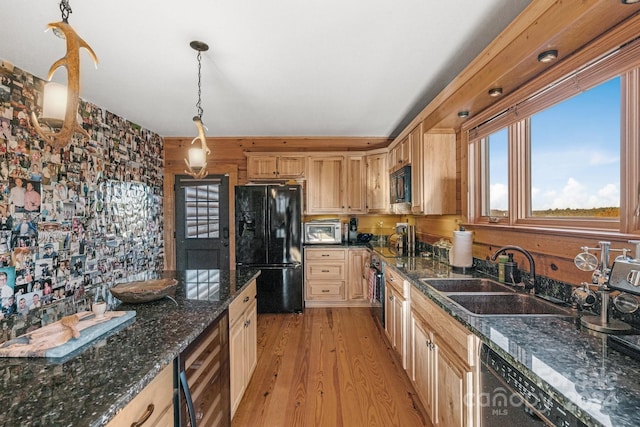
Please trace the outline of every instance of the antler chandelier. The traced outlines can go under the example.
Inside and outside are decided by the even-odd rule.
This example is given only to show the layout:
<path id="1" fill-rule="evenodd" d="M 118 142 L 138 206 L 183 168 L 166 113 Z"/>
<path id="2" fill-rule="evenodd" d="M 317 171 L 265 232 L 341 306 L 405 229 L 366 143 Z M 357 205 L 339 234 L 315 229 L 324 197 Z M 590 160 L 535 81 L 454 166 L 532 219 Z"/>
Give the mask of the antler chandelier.
<path id="1" fill-rule="evenodd" d="M 197 101 L 196 105 L 197 109 L 197 115 L 192 118 L 199 134 L 192 140 L 191 144 L 194 144 L 199 139 L 201 146 L 200 148 L 194 147 L 189 149 L 188 154 L 188 159 L 184 158 L 187 168 L 186 173 L 197 179 L 202 179 L 208 175 L 207 166 L 207 156 L 211 152 L 207 144 L 205 132 L 205 128 L 202 122 L 203 109 L 201 105 L 201 53 L 209 49 L 208 44 L 198 41 L 191 41 L 190 46 L 199 53 L 197 55 L 198 67 L 198 84 Z"/>
<path id="2" fill-rule="evenodd" d="M 66 40 L 67 51 L 65 56 L 54 62 L 49 71 L 47 79 L 49 82 L 44 87 L 43 111 L 39 121 L 34 112 L 31 113 L 31 120 L 36 132 L 46 143 L 54 148 L 61 148 L 66 146 L 75 133 L 79 133 L 89 138 L 87 131 L 80 126 L 77 121 L 80 87 L 80 49 L 85 48 L 97 66 L 98 60 L 93 50 L 75 31 L 68 22 L 69 15 L 72 11 L 67 0 L 61 0 L 60 5 L 62 16 L 62 21 L 48 24 L 47 29 L 52 29 L 55 34 Z M 50 81 L 56 70 L 61 67 L 67 68 L 68 84 L 65 95 L 64 86 Z M 42 126 L 39 122 L 43 123 L 47 126 Z"/>

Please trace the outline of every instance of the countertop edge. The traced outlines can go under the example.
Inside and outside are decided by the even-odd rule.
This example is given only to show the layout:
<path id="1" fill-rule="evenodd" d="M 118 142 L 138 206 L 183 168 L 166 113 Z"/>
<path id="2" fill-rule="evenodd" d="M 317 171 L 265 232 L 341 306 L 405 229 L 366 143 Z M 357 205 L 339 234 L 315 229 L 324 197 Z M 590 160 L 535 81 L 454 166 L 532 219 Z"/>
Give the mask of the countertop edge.
<path id="1" fill-rule="evenodd" d="M 99 418 L 90 424 L 91 427 L 98 427 L 105 426 L 112 419 L 138 395 L 146 386 L 152 382 L 163 369 L 174 362 L 175 358 L 193 342 L 210 326 L 222 316 L 229 306 L 248 285 L 260 275 L 259 269 L 256 273 L 246 280 L 246 282 L 224 301 L 213 313 L 215 313 L 210 321 L 195 328 L 190 335 L 184 339 L 176 350 L 166 353 L 161 357 L 154 364 L 153 368 L 144 375 L 113 403 L 106 412 L 102 413 Z"/>
<path id="2" fill-rule="evenodd" d="M 445 297 L 427 285 L 422 283 L 407 272 L 404 267 L 400 267 L 389 261 L 382 258 L 386 268 L 390 268 L 399 274 L 414 287 L 436 304 L 468 330 L 480 339 L 481 342 L 487 345 L 502 356 L 511 363 L 528 378 L 550 395 L 570 412 L 588 425 L 593 426 L 602 426 L 603 424 L 592 416 L 589 412 L 578 406 L 550 384 L 531 370 L 514 356 L 501 347 L 488 336 L 468 322 L 468 316 L 455 308 L 452 303 L 447 301 Z M 466 276 L 482 277 L 486 277 L 496 280 L 480 273 L 475 273 Z M 578 319 L 577 315 L 574 320 Z"/>

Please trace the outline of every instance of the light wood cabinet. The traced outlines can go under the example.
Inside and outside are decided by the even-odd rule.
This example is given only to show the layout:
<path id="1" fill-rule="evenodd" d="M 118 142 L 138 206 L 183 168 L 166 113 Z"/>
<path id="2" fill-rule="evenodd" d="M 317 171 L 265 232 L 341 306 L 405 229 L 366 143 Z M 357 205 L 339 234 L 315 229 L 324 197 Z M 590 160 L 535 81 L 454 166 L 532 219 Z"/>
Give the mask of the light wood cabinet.
<path id="1" fill-rule="evenodd" d="M 306 214 L 345 214 L 366 213 L 365 169 L 365 158 L 361 155 L 318 155 L 308 157 L 307 186 L 307 195 Z"/>
<path id="2" fill-rule="evenodd" d="M 307 306 L 321 306 L 329 302 L 341 302 L 345 301 L 345 291 L 347 276 L 347 263 L 346 256 L 347 250 L 343 248 L 305 248 L 305 300 Z"/>
<path id="3" fill-rule="evenodd" d="M 370 306 L 369 293 L 369 272 L 370 250 L 365 248 L 346 248 L 342 247 L 330 248 L 321 248 L 305 247 L 305 275 L 304 279 L 305 297 L 305 306 L 310 307 L 327 307 Z"/>
<path id="4" fill-rule="evenodd" d="M 257 301 L 256 282 L 254 279 L 248 287 L 229 305 L 229 318 L 230 392 L 231 418 L 234 415 L 254 371 L 257 363 Z"/>
<path id="5" fill-rule="evenodd" d="M 223 316 L 200 335 L 180 356 L 182 368 L 185 372 L 194 407 L 196 425 L 203 425 L 215 427 L 229 425 L 231 419 L 230 414 L 229 345 L 229 332 L 228 315 L 226 311 Z M 181 398 L 180 407 L 181 426 L 190 426 L 190 420 L 185 400 Z"/>
<path id="6" fill-rule="evenodd" d="M 369 265 L 371 255 L 369 249 L 348 249 L 348 270 L 347 293 L 347 299 L 352 302 L 368 302 L 369 284 L 369 273 L 370 269 Z"/>
<path id="7" fill-rule="evenodd" d="M 107 424 L 107 427 L 117 427 L 127 425 L 139 425 L 163 427 L 167 426 L 174 425 L 174 364 L 169 364 L 132 400 Z"/>
<path id="8" fill-rule="evenodd" d="M 424 161 L 425 149 L 423 141 L 423 126 L 420 122 L 409 134 L 409 141 L 412 152 L 411 183 L 411 211 L 414 213 L 421 213 L 423 209 L 422 203 L 423 199 L 423 183 L 425 163 Z"/>
<path id="9" fill-rule="evenodd" d="M 388 268 L 385 271 L 385 296 L 386 300 L 385 309 L 385 330 L 392 347 L 396 350 L 400 357 L 403 369 L 407 369 L 409 352 L 408 349 L 409 329 L 410 291 L 409 292 L 410 284 L 397 273 Z"/>
<path id="10" fill-rule="evenodd" d="M 363 214 L 367 212 L 366 207 L 366 193 L 365 189 L 366 181 L 366 163 L 364 155 L 348 155 L 346 158 L 346 179 L 343 185 L 346 190 L 346 213 L 354 214 L 359 213 Z"/>
<path id="11" fill-rule="evenodd" d="M 411 288 L 411 315 L 410 362 L 409 375 L 423 404 L 428 412 L 433 424 L 445 426 L 478 426 L 479 422 L 476 400 L 477 396 L 478 338 L 467 330 L 417 289 Z"/>
<path id="12" fill-rule="evenodd" d="M 412 213 L 430 215 L 456 214 L 456 137 L 453 129 L 435 129 L 422 134 L 422 126 L 418 126 L 411 134 L 415 141 L 414 148 L 415 155 L 413 159 L 412 170 Z"/>
<path id="13" fill-rule="evenodd" d="M 307 185 L 307 199 L 306 210 L 307 214 L 341 213 L 345 211 L 344 179 L 345 169 L 345 163 L 344 156 L 319 156 L 308 158 Z"/>
<path id="14" fill-rule="evenodd" d="M 306 169 L 306 156 L 292 155 L 259 154 L 255 153 L 246 153 L 247 157 L 247 175 L 248 179 L 253 179 L 257 180 L 266 179 L 299 179 L 304 178 Z"/>
<path id="15" fill-rule="evenodd" d="M 385 151 L 384 153 L 371 154 L 366 156 L 366 191 L 367 213 L 388 213 L 390 204 L 389 185 L 389 174 L 387 166 L 387 155 Z"/>
<path id="16" fill-rule="evenodd" d="M 412 163 L 411 152 L 411 147 L 409 137 L 407 136 L 401 140 L 396 142 L 390 146 L 388 158 L 389 173 L 399 169 Z"/>
<path id="17" fill-rule="evenodd" d="M 422 403 L 430 417 L 431 422 L 435 424 L 436 418 L 436 410 L 437 398 L 436 387 L 437 375 L 436 370 L 437 364 L 438 350 L 434 343 L 434 333 L 429 327 L 427 322 L 418 317 L 412 308 L 410 319 L 410 365 L 408 371 L 409 376 L 413 383 Z"/>

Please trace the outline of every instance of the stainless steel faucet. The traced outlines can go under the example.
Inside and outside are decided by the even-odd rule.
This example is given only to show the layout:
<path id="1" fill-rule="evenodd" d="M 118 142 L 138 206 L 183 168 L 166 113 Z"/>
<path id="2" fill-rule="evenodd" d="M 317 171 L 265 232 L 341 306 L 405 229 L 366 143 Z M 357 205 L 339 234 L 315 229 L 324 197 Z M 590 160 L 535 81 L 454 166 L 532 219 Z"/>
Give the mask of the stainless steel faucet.
<path id="1" fill-rule="evenodd" d="M 535 267 L 535 263 L 532 256 L 529 252 L 522 248 L 518 246 L 512 246 L 508 245 L 500 248 L 495 252 L 491 258 L 492 261 L 495 261 L 500 254 L 509 251 L 514 251 L 522 253 L 526 257 L 529 262 L 530 268 L 530 276 L 528 282 L 524 283 L 524 288 L 532 293 L 535 293 L 535 286 L 536 278 Z"/>

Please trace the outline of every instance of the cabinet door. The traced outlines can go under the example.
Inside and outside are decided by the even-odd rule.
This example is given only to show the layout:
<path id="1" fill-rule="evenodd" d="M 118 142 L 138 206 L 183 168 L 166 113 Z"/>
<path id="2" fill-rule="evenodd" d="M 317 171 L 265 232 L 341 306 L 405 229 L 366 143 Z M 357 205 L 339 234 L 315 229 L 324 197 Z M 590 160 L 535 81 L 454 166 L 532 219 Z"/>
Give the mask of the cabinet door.
<path id="1" fill-rule="evenodd" d="M 347 206 L 347 213 L 366 213 L 366 191 L 364 191 L 365 187 L 365 157 L 360 155 L 358 156 L 347 156 L 346 160 L 347 168 L 346 182 Z"/>
<path id="2" fill-rule="evenodd" d="M 230 359 L 229 363 L 230 369 L 230 389 L 231 411 L 232 418 L 243 395 L 245 389 L 244 366 L 245 327 L 244 324 L 244 318 L 240 318 L 231 326 L 229 336 L 229 347 Z"/>
<path id="3" fill-rule="evenodd" d="M 406 332 L 407 330 L 407 316 L 408 304 L 407 300 L 393 290 L 393 312 L 394 320 L 393 329 L 394 347 L 400 356 L 403 369 L 407 369 L 407 341 L 408 337 Z"/>
<path id="4" fill-rule="evenodd" d="M 400 148 L 399 155 L 400 159 L 399 166 L 405 166 L 412 163 L 412 157 L 410 139 L 411 138 L 407 137 L 402 140 L 400 144 Z"/>
<path id="5" fill-rule="evenodd" d="M 334 156 L 332 157 L 310 157 L 308 161 L 307 192 L 307 214 L 335 213 L 341 213 L 345 211 L 344 195 L 343 191 L 344 183 L 344 156 Z"/>
<path id="6" fill-rule="evenodd" d="M 249 179 L 274 179 L 277 175 L 277 160 L 276 156 L 251 156 L 247 158 L 247 175 Z"/>
<path id="7" fill-rule="evenodd" d="M 300 178 L 304 177 L 305 173 L 306 165 L 306 157 L 298 156 L 282 156 L 278 158 L 277 165 L 278 178 Z"/>
<path id="8" fill-rule="evenodd" d="M 437 132 L 428 132 L 424 135 L 423 166 L 422 191 L 422 209 L 420 213 L 427 214 L 456 214 L 456 208 L 456 137 L 452 130 L 448 132 L 442 130 Z"/>
<path id="9" fill-rule="evenodd" d="M 367 180 L 366 184 L 367 192 L 366 198 L 367 206 L 367 212 L 372 213 L 387 213 L 389 210 L 389 175 L 386 164 L 386 154 L 379 154 L 367 156 Z"/>
<path id="10" fill-rule="evenodd" d="M 368 278 L 370 254 L 368 250 L 364 249 L 351 249 L 349 252 L 349 264 L 348 295 L 348 299 L 351 301 L 363 301 L 367 299 L 368 295 Z"/>
<path id="11" fill-rule="evenodd" d="M 245 381 L 248 384 L 257 364 L 257 302 L 254 298 L 253 302 L 247 311 L 245 331 L 245 351 L 246 361 L 245 372 L 246 370 Z"/>
<path id="12" fill-rule="evenodd" d="M 411 207 L 413 213 L 422 213 L 423 184 L 424 170 L 424 155 L 423 132 L 422 122 L 412 130 L 409 135 L 409 142 L 412 153 L 411 179 L 411 190 L 412 192 Z"/>
<path id="13" fill-rule="evenodd" d="M 432 422 L 435 422 L 437 415 L 435 411 L 437 406 L 436 383 L 436 372 L 437 348 L 433 343 L 433 334 L 420 319 L 412 314 L 411 319 L 411 362 L 410 377 L 413 382 L 417 392 Z"/>
<path id="14" fill-rule="evenodd" d="M 174 373 L 173 364 L 169 364 L 128 404 L 107 424 L 107 427 L 117 427 L 125 425 L 138 425 L 135 423 L 145 419 L 149 426 L 157 426 L 170 425 L 174 423 L 173 399 Z M 170 424 L 163 424 L 166 420 L 170 420 Z"/>
<path id="15" fill-rule="evenodd" d="M 393 299 L 394 301 L 393 291 L 391 287 L 385 279 L 385 289 L 384 294 L 386 299 L 384 307 L 385 325 L 385 332 L 392 346 L 394 346 L 394 339 L 393 335 L 394 327 L 394 308 Z"/>
<path id="16" fill-rule="evenodd" d="M 473 372 L 455 356 L 440 348 L 437 350 L 437 376 L 438 380 L 436 393 L 437 397 L 437 420 L 440 426 L 465 426 L 470 425 L 472 418 L 472 407 L 466 404 L 468 394 L 472 389 Z"/>

